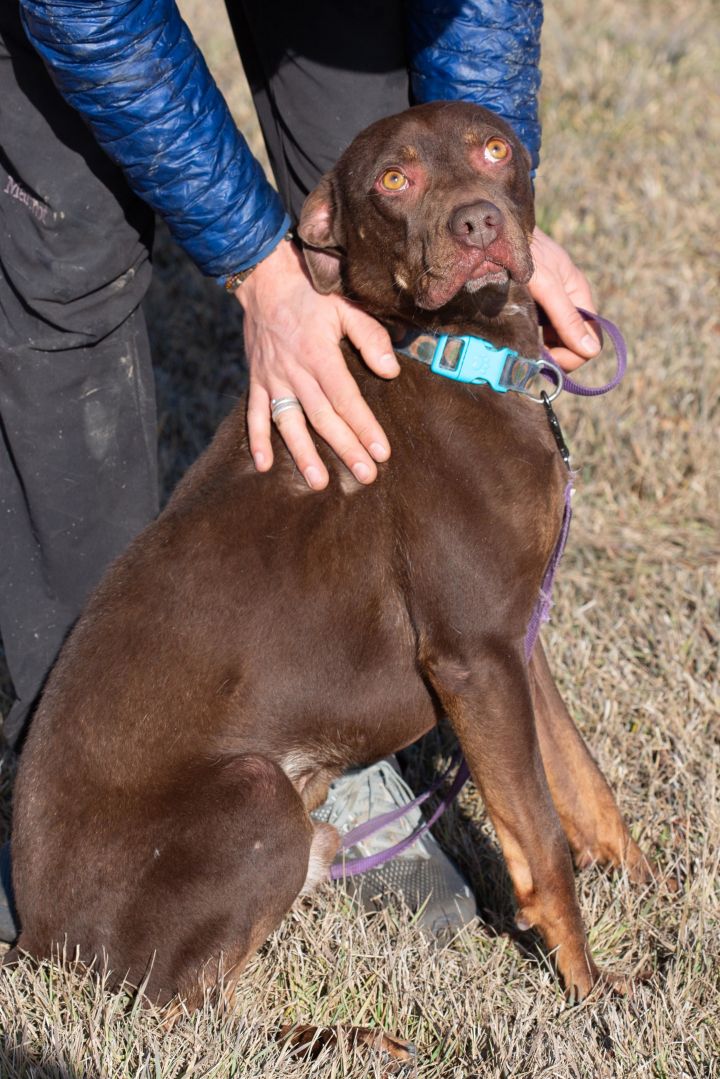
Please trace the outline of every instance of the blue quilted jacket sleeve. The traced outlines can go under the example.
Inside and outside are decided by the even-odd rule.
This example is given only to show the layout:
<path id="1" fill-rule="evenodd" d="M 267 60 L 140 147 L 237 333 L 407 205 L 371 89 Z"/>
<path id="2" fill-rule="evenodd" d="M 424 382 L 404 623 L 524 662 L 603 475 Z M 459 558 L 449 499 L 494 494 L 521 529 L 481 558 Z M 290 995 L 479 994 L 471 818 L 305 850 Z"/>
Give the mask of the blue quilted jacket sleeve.
<path id="1" fill-rule="evenodd" d="M 462 99 L 476 102 L 500 114 L 515 130 L 529 151 L 536 169 L 539 160 L 540 134 L 537 105 L 539 86 L 540 37 L 543 15 L 542 0 L 408 0 L 408 47 L 413 96 L 418 103 L 441 99 Z"/>
<path id="2" fill-rule="evenodd" d="M 132 187 L 167 221 L 174 235 L 206 274 L 220 277 L 254 264 L 274 247 L 290 225 L 286 213 L 239 132 L 173 0 L 20 0 L 27 32 L 65 98 L 84 116 L 102 147 L 122 167 Z M 517 129 L 537 162 L 540 137 L 537 110 L 539 39 L 542 16 L 541 0 L 408 0 L 410 69 L 416 101 L 452 98 L 474 100 L 498 112 Z"/>
<path id="3" fill-rule="evenodd" d="M 222 277 L 251 265 L 270 252 L 289 227 L 289 218 L 237 128 L 173 0 L 20 0 L 26 30 L 64 97 L 84 116 L 102 147 L 123 169 L 133 189 L 166 220 L 175 237 L 207 275 Z"/>

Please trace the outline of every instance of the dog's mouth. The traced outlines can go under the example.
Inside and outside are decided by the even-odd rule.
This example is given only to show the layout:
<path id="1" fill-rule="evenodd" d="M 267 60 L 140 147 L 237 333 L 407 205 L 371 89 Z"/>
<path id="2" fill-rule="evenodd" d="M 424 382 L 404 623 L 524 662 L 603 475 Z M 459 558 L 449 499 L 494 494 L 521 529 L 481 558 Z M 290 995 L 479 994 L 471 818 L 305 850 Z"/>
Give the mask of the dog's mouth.
<path id="1" fill-rule="evenodd" d="M 506 266 L 485 257 L 465 284 L 464 288 L 469 292 L 474 292 L 489 284 L 503 284 L 507 282 L 511 275 L 510 270 Z"/>
<path id="2" fill-rule="evenodd" d="M 532 262 L 527 244 L 513 245 L 506 240 L 500 240 L 484 249 L 467 249 L 455 244 L 442 262 L 431 267 L 421 278 L 414 299 L 418 306 L 428 310 L 436 310 L 448 303 L 462 291 L 474 294 L 486 286 L 505 286 L 511 279 L 519 283 L 527 283 L 532 273 Z"/>

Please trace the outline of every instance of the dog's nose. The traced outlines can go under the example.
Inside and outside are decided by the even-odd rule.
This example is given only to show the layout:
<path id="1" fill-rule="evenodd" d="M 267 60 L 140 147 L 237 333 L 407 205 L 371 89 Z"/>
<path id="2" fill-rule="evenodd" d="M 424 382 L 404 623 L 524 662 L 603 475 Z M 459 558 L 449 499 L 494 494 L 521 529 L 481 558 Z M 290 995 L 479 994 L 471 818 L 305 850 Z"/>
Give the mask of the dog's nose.
<path id="1" fill-rule="evenodd" d="M 450 230 L 456 238 L 471 246 L 485 247 L 495 240 L 502 225 L 503 217 L 501 210 L 491 202 L 486 200 L 481 200 L 474 203 L 462 206 L 455 210 L 450 219 Z"/>

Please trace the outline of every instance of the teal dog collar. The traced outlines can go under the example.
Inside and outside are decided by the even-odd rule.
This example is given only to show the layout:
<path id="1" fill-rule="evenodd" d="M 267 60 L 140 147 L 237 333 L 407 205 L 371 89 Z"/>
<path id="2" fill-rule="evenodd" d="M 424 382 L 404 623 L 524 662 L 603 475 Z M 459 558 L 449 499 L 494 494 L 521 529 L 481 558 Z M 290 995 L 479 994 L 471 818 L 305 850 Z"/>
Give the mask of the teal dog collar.
<path id="1" fill-rule="evenodd" d="M 409 331 L 395 347 L 395 351 L 425 364 L 435 373 L 455 381 L 472 384 L 486 384 L 499 393 L 510 391 L 518 392 L 539 403 L 543 403 L 543 397 L 532 392 L 528 386 L 534 378 L 545 373 L 555 384 L 552 392 L 546 395 L 548 400 L 553 401 L 563 389 L 563 373 L 549 358 L 529 359 L 509 348 L 498 348 L 487 340 L 471 335 L 438 335 L 427 332 Z"/>

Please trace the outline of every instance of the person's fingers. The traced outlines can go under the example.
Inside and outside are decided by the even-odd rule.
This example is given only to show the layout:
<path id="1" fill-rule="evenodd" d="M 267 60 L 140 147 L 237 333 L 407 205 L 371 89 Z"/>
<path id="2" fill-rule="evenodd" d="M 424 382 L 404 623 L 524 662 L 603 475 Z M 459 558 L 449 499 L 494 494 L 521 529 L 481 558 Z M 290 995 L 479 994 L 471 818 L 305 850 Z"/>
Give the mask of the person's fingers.
<path id="1" fill-rule="evenodd" d="M 551 324 L 559 343 L 549 349 L 555 360 L 566 370 L 573 370 L 598 354 L 601 348 L 600 341 L 591 323 L 586 322 L 577 310 L 574 303 L 559 285 L 555 289 L 543 291 L 541 300 L 539 294 L 534 297 L 543 308 Z M 594 310 L 592 297 L 583 297 L 577 300 L 578 304 L 588 310 Z"/>
<path id="2" fill-rule="evenodd" d="M 575 352 L 559 346 L 548 348 L 548 351 L 556 364 L 564 371 L 571 372 L 584 365 L 590 357 L 584 357 L 580 356 Z"/>
<path id="3" fill-rule="evenodd" d="M 271 409 L 273 399 L 296 396 L 300 407 L 281 411 L 274 422 L 290 453 L 311 488 L 319 490 L 327 485 L 329 476 L 306 425 L 306 420 L 323 438 L 361 483 L 371 483 L 378 476 L 374 458 L 385 461 L 390 455 L 388 440 L 346 367 L 343 355 L 336 344 L 330 356 L 326 347 L 316 356 L 306 352 L 303 365 L 293 363 L 285 372 L 285 380 L 251 378 L 248 418 L 251 451 L 258 470 L 265 471 L 271 466 L 273 458 L 270 439 Z M 318 370 L 323 384 L 310 372 Z"/>
<path id="4" fill-rule="evenodd" d="M 559 279 L 550 279 L 547 283 L 543 282 L 534 297 L 542 306 L 562 343 L 576 355 L 574 359 L 589 359 L 600 351 L 600 343 L 590 327 L 577 310 L 576 302 L 587 309 L 593 309 L 592 298 L 589 294 L 583 296 L 580 291 L 574 291 L 572 299 Z"/>
<path id="5" fill-rule="evenodd" d="M 251 380 L 249 388 L 247 418 L 250 450 L 257 470 L 263 472 L 271 468 L 273 461 L 273 454 L 270 436 L 270 399 L 266 389 L 255 380 Z"/>
<path id="6" fill-rule="evenodd" d="M 385 432 L 362 395 L 357 384 L 345 365 L 342 354 L 337 352 L 338 363 L 324 365 L 316 376 L 325 400 L 332 410 L 335 418 L 342 421 L 344 430 L 356 445 L 350 445 L 341 453 L 338 442 L 321 432 L 337 453 L 348 463 L 347 452 L 361 451 L 360 461 L 365 462 L 364 447 L 375 461 L 386 461 L 390 455 L 390 445 Z M 315 416 L 308 412 L 311 423 L 320 430 Z M 373 465 L 371 474 L 374 479 L 376 472 Z M 336 427 L 339 439 L 341 429 Z"/>
<path id="7" fill-rule="evenodd" d="M 315 490 L 320 490 L 326 487 L 329 481 L 329 474 L 318 453 L 308 429 L 302 408 L 291 408 L 281 412 L 274 422 L 293 459 L 309 487 Z M 292 390 L 278 388 L 272 395 L 276 399 L 283 397 L 296 396 Z"/>
<path id="8" fill-rule="evenodd" d="M 536 226 L 532 239 L 531 246 L 535 268 L 529 287 L 532 296 L 545 312 L 556 336 L 559 340 L 558 347 L 552 347 L 550 351 L 557 362 L 566 369 L 573 369 L 600 352 L 600 341 L 591 324 L 586 323 L 576 308 L 580 306 L 591 311 L 595 309 L 589 282 L 564 249 Z"/>
<path id="9" fill-rule="evenodd" d="M 370 368 L 381 377 L 393 378 L 400 370 L 388 332 L 380 323 L 340 296 L 317 296 L 302 272 L 298 277 L 293 266 L 283 266 L 283 274 L 260 277 L 261 267 L 237 292 L 245 312 L 245 336 L 251 387 L 248 415 L 251 448 L 257 468 L 264 470 L 272 465 L 270 413 L 271 399 L 295 394 L 307 416 L 307 422 L 319 433 L 362 483 L 371 483 L 378 473 L 374 462 L 388 459 L 391 449 L 386 436 L 347 369 L 339 344 L 345 335 L 353 342 Z M 304 416 L 298 409 L 289 409 L 278 414 L 276 427 L 310 486 L 319 490 L 329 482 L 328 472 L 316 450 Z M 283 286 L 278 294 L 278 279 Z"/>
<path id="10" fill-rule="evenodd" d="M 377 476 L 377 470 L 374 461 L 362 445 L 352 421 L 356 414 L 352 406 L 348 410 L 349 416 L 346 421 L 338 410 L 334 401 L 328 397 L 328 387 L 326 382 L 321 386 L 313 378 L 303 378 L 298 384 L 298 392 L 309 423 L 327 443 L 361 483 L 372 483 Z M 345 371 L 345 376 L 355 391 L 346 391 L 359 398 L 369 418 L 363 431 L 373 432 L 375 438 L 384 437 L 368 406 L 363 401 L 354 379 Z M 372 438 L 372 434 L 366 433 L 365 437 Z M 381 435 L 374 434 L 377 429 Z"/>
<path id="11" fill-rule="evenodd" d="M 400 373 L 400 366 L 393 350 L 392 342 L 388 331 L 374 318 L 364 312 L 358 307 L 346 301 L 341 301 L 339 310 L 342 330 L 359 351 L 364 361 L 373 372 L 383 378 L 394 378 Z"/>

